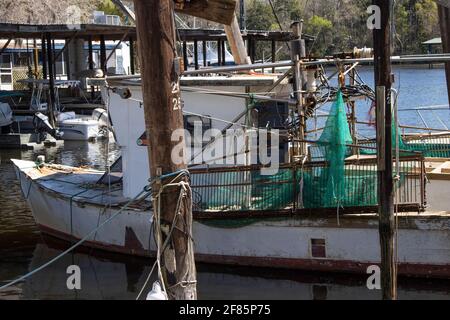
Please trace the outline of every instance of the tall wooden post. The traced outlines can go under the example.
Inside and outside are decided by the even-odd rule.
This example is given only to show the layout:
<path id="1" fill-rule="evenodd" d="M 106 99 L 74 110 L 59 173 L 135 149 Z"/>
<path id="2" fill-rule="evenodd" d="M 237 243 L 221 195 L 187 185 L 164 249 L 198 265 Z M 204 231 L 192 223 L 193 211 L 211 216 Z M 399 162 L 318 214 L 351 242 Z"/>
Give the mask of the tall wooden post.
<path id="1" fill-rule="evenodd" d="M 165 0 L 134 0 L 136 16 L 137 33 L 141 66 L 143 96 L 146 126 L 149 144 L 148 150 L 151 176 L 155 178 L 188 168 L 185 163 L 177 164 L 172 161 L 172 149 L 180 143 L 172 141 L 171 136 L 174 130 L 183 128 L 183 118 L 180 100 L 179 75 L 181 71 L 179 67 L 180 59 L 175 59 L 176 48 L 175 29 L 173 22 L 174 2 Z M 180 216 L 177 220 L 176 226 L 172 229 L 171 225 L 174 220 L 180 190 L 179 186 L 168 187 L 159 197 L 160 211 L 160 226 L 162 242 L 166 240 L 169 231 L 173 229 L 172 238 L 161 257 L 163 278 L 170 299 L 185 300 L 196 299 L 196 278 L 192 236 L 187 228 L 192 222 L 191 209 L 186 203 L 192 195 L 188 194 L 183 200 Z M 152 186 L 152 190 L 155 195 L 161 190 L 161 185 L 171 182 L 174 176 L 169 179 L 157 180 Z M 181 180 L 188 183 L 188 178 L 184 175 Z"/>
<path id="2" fill-rule="evenodd" d="M 94 70 L 94 64 L 93 53 L 93 49 L 92 36 L 89 36 L 88 39 L 88 66 L 90 71 Z M 91 86 L 91 99 L 94 100 L 95 98 L 95 87 L 93 86 Z"/>
<path id="3" fill-rule="evenodd" d="M 245 30 L 247 29 L 246 20 L 246 11 L 245 0 L 240 0 L 239 6 L 240 4 L 240 11 L 239 9 L 240 15 L 240 29 Z"/>
<path id="4" fill-rule="evenodd" d="M 194 40 L 194 58 L 195 70 L 198 70 L 199 68 L 199 64 L 198 47 L 198 41 L 196 40 Z"/>
<path id="5" fill-rule="evenodd" d="M 37 45 L 37 41 L 34 37 L 33 42 L 33 57 L 34 75 L 35 79 L 38 79 L 39 77 L 39 51 Z"/>
<path id="6" fill-rule="evenodd" d="M 55 104 L 56 100 L 55 93 L 55 84 L 54 82 L 55 78 L 53 58 L 53 52 L 52 39 L 50 33 L 46 33 L 47 57 L 48 67 L 49 87 L 48 108 L 48 114 L 50 123 L 54 128 L 55 124 Z"/>
<path id="7" fill-rule="evenodd" d="M 356 120 L 357 122 L 356 115 L 356 103 L 353 101 L 349 101 L 350 111 L 350 130 L 352 137 L 354 146 L 358 144 L 356 125 Z M 356 74 L 355 69 L 350 70 L 350 86 L 354 86 L 355 84 L 355 80 Z M 359 150 L 358 148 L 353 148 L 352 150 L 352 154 L 354 155 L 358 154 Z"/>
<path id="8" fill-rule="evenodd" d="M 130 56 L 130 74 L 133 75 L 135 74 L 135 54 L 134 45 L 134 41 L 132 37 L 130 37 L 129 40 L 129 44 L 130 48 L 129 52 Z"/>
<path id="9" fill-rule="evenodd" d="M 438 5 L 438 9 L 440 24 L 441 36 L 443 49 L 443 53 L 450 53 L 450 9 L 441 5 Z M 445 68 L 447 84 L 447 89 L 449 102 L 450 104 L 450 62 L 445 62 Z"/>
<path id="10" fill-rule="evenodd" d="M 106 76 L 107 70 L 107 64 L 106 49 L 105 36 L 101 35 L 100 38 L 100 60 L 101 68 L 103 71 Z"/>
<path id="11" fill-rule="evenodd" d="M 48 75 L 47 68 L 47 59 L 46 40 L 46 36 L 45 33 L 42 37 L 41 42 L 41 50 L 43 69 L 43 79 L 47 79 L 47 73 Z"/>
<path id="12" fill-rule="evenodd" d="M 291 58 L 294 63 L 294 79 L 293 83 L 294 95 L 296 102 L 296 111 L 299 117 L 299 126 L 297 134 L 300 141 L 303 141 L 305 138 L 306 124 L 305 112 L 303 102 L 303 97 L 302 92 L 303 84 L 307 81 L 303 81 L 303 76 L 301 68 L 301 59 L 305 57 L 304 40 L 301 39 L 302 28 L 300 22 L 296 22 L 291 25 L 294 40 L 291 41 Z M 306 154 L 306 145 L 304 142 L 300 142 L 299 149 L 298 148 L 299 154 L 298 155 L 302 156 Z"/>
<path id="13" fill-rule="evenodd" d="M 392 79 L 390 58 L 391 54 L 390 36 L 391 30 L 391 8 L 392 0 L 373 0 L 373 4 L 378 6 L 381 10 L 381 29 L 374 29 L 373 35 L 374 47 L 375 80 L 377 95 L 377 135 L 378 157 L 378 191 L 379 213 L 379 230 L 381 254 L 381 278 L 383 299 L 387 299 L 392 300 L 397 298 L 396 268 L 394 252 L 394 191 L 393 172 L 392 141 L 392 112 L 391 93 Z"/>
<path id="14" fill-rule="evenodd" d="M 203 66 L 206 67 L 207 67 L 208 63 L 207 58 L 207 43 L 208 42 L 204 41 L 202 43 L 202 48 L 203 62 Z"/>

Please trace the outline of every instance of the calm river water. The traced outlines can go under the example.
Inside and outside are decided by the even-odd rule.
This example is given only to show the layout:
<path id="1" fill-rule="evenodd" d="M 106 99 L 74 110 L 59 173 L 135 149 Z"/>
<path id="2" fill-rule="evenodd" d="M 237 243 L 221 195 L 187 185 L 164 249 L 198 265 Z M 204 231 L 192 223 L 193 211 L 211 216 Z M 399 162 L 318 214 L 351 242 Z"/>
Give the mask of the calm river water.
<path id="1" fill-rule="evenodd" d="M 24 152 L 0 150 L 0 285 L 28 272 L 55 256 L 67 247 L 65 243 L 43 236 L 36 227 L 29 208 L 23 198 L 10 161 L 11 158 L 28 159 L 34 160 L 38 154 L 45 154 L 47 161 L 76 166 L 87 165 L 100 169 L 105 168 L 107 147 L 105 143 L 96 143 L 66 142 L 63 147 Z M 100 252 L 82 248 L 14 287 L 0 292 L 0 299 L 135 299 L 141 288 L 151 268 L 152 261 Z M 366 286 L 364 277 L 310 273 L 299 271 L 260 270 L 217 266 L 198 265 L 199 299 L 381 299 L 380 291 L 369 291 Z M 405 109 L 430 105 L 447 105 L 445 78 L 443 69 L 411 68 L 396 68 L 396 78 L 400 93 L 399 109 Z M 436 281 L 421 279 L 399 279 L 399 299 L 450 299 L 450 281 Z M 72 264 L 78 264 L 82 271 L 82 289 L 76 292 L 68 290 L 66 286 L 66 267 Z M 429 126 L 445 129 L 450 124 L 450 112 L 445 110 L 424 113 L 425 120 Z M 409 112 L 401 112 L 400 117 L 402 124 L 424 125 L 419 115 Z M 370 85 L 372 76 L 371 69 L 361 70 L 362 76 Z M 367 108 L 361 108 L 358 119 L 365 121 L 368 116 Z M 115 158 L 120 152 L 116 146 L 110 145 L 111 156 L 109 160 Z M 444 123 L 439 122 L 435 116 L 439 116 Z"/>

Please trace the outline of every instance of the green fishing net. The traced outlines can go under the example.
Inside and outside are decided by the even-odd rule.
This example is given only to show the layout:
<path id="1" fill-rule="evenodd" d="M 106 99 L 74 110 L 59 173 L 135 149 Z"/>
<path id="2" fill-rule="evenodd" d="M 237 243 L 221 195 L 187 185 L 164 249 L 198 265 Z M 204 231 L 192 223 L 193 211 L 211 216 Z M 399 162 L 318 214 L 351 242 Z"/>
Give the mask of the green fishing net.
<path id="1" fill-rule="evenodd" d="M 354 177 L 346 177 L 345 159 L 349 151 L 349 146 L 353 142 L 347 120 L 342 92 L 338 91 L 336 102 L 332 105 L 325 127 L 314 149 L 316 154 L 320 154 L 324 161 L 325 165 L 307 170 L 303 173 L 303 204 L 305 208 L 324 208 L 335 207 L 339 205 L 343 205 L 348 202 L 349 196 L 352 192 L 345 187 L 353 184 L 350 180 Z"/>

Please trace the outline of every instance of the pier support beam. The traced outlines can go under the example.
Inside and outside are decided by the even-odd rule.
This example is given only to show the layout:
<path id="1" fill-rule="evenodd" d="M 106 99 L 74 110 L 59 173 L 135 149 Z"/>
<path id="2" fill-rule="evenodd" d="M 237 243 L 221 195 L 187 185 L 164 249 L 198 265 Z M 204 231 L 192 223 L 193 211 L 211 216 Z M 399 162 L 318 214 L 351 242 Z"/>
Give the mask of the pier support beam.
<path id="1" fill-rule="evenodd" d="M 93 47 L 92 36 L 89 36 L 88 39 L 88 67 L 90 71 L 94 70 L 94 64 L 93 51 Z M 95 87 L 93 86 L 90 87 L 91 95 L 91 100 L 93 101 L 95 98 Z"/>
<path id="2" fill-rule="evenodd" d="M 377 127 L 378 181 L 379 225 L 380 244 L 381 252 L 381 275 L 382 293 L 383 299 L 390 300 L 395 300 L 397 296 L 396 262 L 395 261 L 394 238 L 395 234 L 394 199 L 393 162 L 392 151 L 392 113 L 391 92 L 392 80 L 390 56 L 391 56 L 391 43 L 390 39 L 391 27 L 391 10 L 392 0 L 373 0 L 373 4 L 377 6 L 381 9 L 381 28 L 373 30 L 375 76 L 375 82 L 377 94 Z"/>
<path id="3" fill-rule="evenodd" d="M 69 71 L 68 75 L 70 80 L 81 80 L 80 74 L 85 68 L 84 44 L 84 39 L 75 39 L 67 42 L 68 54 L 69 61 L 67 62 Z M 80 86 L 85 89 L 82 81 Z"/>
<path id="4" fill-rule="evenodd" d="M 130 74 L 133 75 L 135 74 L 135 54 L 134 45 L 134 41 L 130 36 L 129 41 L 129 45 L 130 63 Z"/>
<path id="5" fill-rule="evenodd" d="M 438 9 L 440 25 L 442 43 L 443 49 L 443 53 L 450 53 L 450 9 L 442 5 L 438 5 Z M 445 68 L 447 84 L 447 90 L 449 103 L 450 105 L 450 62 L 445 62 Z"/>
<path id="6" fill-rule="evenodd" d="M 56 100 L 55 91 L 55 80 L 54 67 L 53 48 L 51 35 L 48 33 L 46 34 L 47 56 L 48 67 L 49 87 L 48 108 L 48 115 L 50 123 L 54 128 L 55 126 L 55 104 Z"/>
<path id="7" fill-rule="evenodd" d="M 100 66 L 106 76 L 107 73 L 107 64 L 106 49 L 105 36 L 101 35 L 103 36 L 100 36 Z"/>
<path id="8" fill-rule="evenodd" d="M 168 245 L 163 250 L 161 257 L 162 277 L 170 299 L 183 300 L 191 300 L 196 299 L 196 277 L 192 236 L 190 226 L 192 226 L 192 212 L 190 188 L 182 199 L 179 207 L 180 211 L 176 213 L 181 186 L 177 185 L 167 187 L 160 193 L 162 187 L 172 182 L 181 182 L 187 184 L 189 179 L 186 175 L 157 179 L 163 175 L 173 174 L 187 169 L 186 161 L 173 161 L 172 154 L 175 147 L 179 147 L 180 141 L 172 142 L 172 135 L 176 129 L 183 129 L 183 118 L 180 94 L 179 78 L 181 74 L 181 59 L 175 57 L 176 49 L 175 28 L 173 16 L 174 12 L 174 2 L 163 0 L 134 0 L 142 82 L 145 122 L 149 144 L 148 148 L 150 169 L 152 179 L 152 191 L 155 197 L 154 206 L 156 214 L 155 220 L 157 224 L 156 236 L 164 243 L 169 236 Z M 183 140 L 179 156 L 185 157 L 185 148 Z"/>
<path id="9" fill-rule="evenodd" d="M 48 71 L 47 55 L 46 44 L 46 35 L 42 35 L 41 44 L 41 50 L 43 69 L 43 79 L 47 79 Z"/>

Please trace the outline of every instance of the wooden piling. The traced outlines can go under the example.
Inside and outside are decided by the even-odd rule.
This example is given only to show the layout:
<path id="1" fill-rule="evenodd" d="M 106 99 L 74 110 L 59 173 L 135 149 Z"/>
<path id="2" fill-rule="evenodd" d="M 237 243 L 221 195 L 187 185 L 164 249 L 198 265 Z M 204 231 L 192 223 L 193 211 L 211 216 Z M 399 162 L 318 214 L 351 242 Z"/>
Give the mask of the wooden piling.
<path id="1" fill-rule="evenodd" d="M 133 75 L 135 74 L 135 57 L 134 42 L 132 38 L 130 37 L 129 41 L 129 45 L 130 63 L 130 74 Z"/>
<path id="2" fill-rule="evenodd" d="M 37 79 L 39 78 L 39 51 L 37 45 L 37 41 L 34 37 L 33 42 L 33 60 L 34 74 L 34 78 Z"/>
<path id="3" fill-rule="evenodd" d="M 94 64 L 93 53 L 93 49 L 92 36 L 89 36 L 88 39 L 88 66 L 90 71 L 94 70 Z M 93 86 L 91 86 L 91 100 L 94 100 L 95 98 L 95 87 Z"/>
<path id="4" fill-rule="evenodd" d="M 41 50 L 43 69 L 43 79 L 47 79 L 47 73 L 48 75 L 47 68 L 47 59 L 46 40 L 46 35 L 42 35 L 41 42 Z"/>
<path id="5" fill-rule="evenodd" d="M 450 34 L 449 36 L 450 30 L 450 9 L 441 5 L 438 5 L 438 10 L 440 26 L 441 36 L 443 49 L 443 53 L 450 53 Z M 449 103 L 450 105 L 450 62 L 445 62 L 445 69 L 447 85 L 447 91 Z"/>
<path id="6" fill-rule="evenodd" d="M 101 35 L 100 38 L 100 62 L 101 68 L 106 76 L 107 70 L 107 63 L 106 58 L 107 60 L 106 53 L 106 49 L 105 36 Z"/>
<path id="7" fill-rule="evenodd" d="M 180 143 L 172 141 L 171 137 L 174 130 L 183 128 L 183 118 L 180 94 L 179 77 L 181 73 L 180 66 L 180 59 L 175 58 L 176 39 L 173 15 L 174 5 L 173 1 L 157 0 L 152 1 L 142 0 L 134 0 L 136 16 L 137 35 L 138 39 L 146 129 L 149 143 L 148 151 L 151 176 L 155 178 L 187 169 L 187 165 L 183 163 L 173 163 L 172 158 L 172 150 Z M 191 196 L 190 193 L 183 199 L 180 214 L 174 229 L 172 228 L 180 190 L 180 186 L 169 187 L 159 194 L 162 186 L 172 181 L 173 177 L 169 179 L 157 180 L 152 183 L 153 195 L 160 195 L 154 203 L 155 211 L 158 200 L 160 220 L 159 233 L 163 243 L 171 232 L 171 238 L 165 250 L 161 257 L 161 262 L 163 278 L 170 299 L 183 300 L 189 300 L 196 299 L 196 278 L 192 235 L 187 226 L 192 224 L 192 215 L 191 208 L 186 204 Z M 188 178 L 184 176 L 177 181 L 188 182 Z"/>
<path id="8" fill-rule="evenodd" d="M 390 39 L 391 27 L 391 10 L 392 0 L 373 0 L 373 4 L 378 6 L 381 10 L 381 28 L 373 30 L 375 76 L 375 84 L 377 88 L 377 135 L 378 157 L 378 191 L 379 213 L 379 228 L 381 255 L 381 275 L 382 293 L 383 299 L 389 300 L 393 300 L 397 299 L 397 290 L 396 267 L 394 251 L 395 222 L 394 213 L 394 191 L 392 146 L 392 116 L 391 89 L 392 83 L 391 64 L 390 60 L 391 56 L 391 43 Z"/>
<path id="9" fill-rule="evenodd" d="M 55 85 L 54 81 L 55 79 L 53 57 L 53 48 L 51 34 L 47 32 L 46 36 L 46 40 L 47 50 L 46 48 L 47 56 L 48 67 L 49 87 L 48 108 L 48 115 L 50 123 L 54 128 L 56 123 L 55 114 L 55 104 L 56 100 L 55 93 Z"/>

